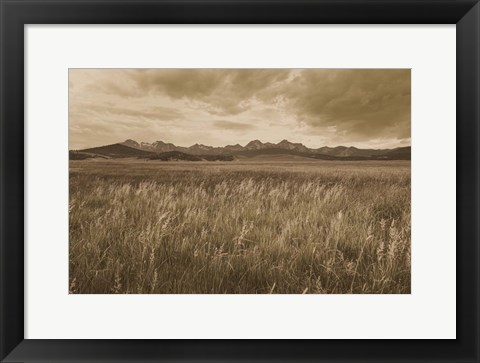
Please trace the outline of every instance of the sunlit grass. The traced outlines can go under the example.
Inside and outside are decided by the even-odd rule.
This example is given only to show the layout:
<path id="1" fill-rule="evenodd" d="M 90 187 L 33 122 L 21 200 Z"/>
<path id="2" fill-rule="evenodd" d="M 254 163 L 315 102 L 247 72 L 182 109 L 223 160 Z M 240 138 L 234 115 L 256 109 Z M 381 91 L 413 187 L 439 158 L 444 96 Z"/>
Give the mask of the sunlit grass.
<path id="1" fill-rule="evenodd" d="M 250 163 L 221 163 L 99 162 L 71 162 L 70 189 L 70 293 L 406 293 L 410 293 L 410 168 L 407 162 L 346 163 L 332 162 L 260 164 Z"/>

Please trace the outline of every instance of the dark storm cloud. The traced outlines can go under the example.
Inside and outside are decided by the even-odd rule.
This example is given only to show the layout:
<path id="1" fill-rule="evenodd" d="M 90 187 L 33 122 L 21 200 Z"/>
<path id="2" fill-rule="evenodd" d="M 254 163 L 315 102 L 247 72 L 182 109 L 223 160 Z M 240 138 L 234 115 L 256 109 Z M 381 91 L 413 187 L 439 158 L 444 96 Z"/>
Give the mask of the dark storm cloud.
<path id="1" fill-rule="evenodd" d="M 169 134 L 172 142 L 181 144 L 195 140 L 203 132 L 201 143 L 236 144 L 239 138 L 244 141 L 260 138 L 271 141 L 287 138 L 316 147 L 331 145 L 349 145 L 393 147 L 410 143 L 411 95 L 410 70 L 391 69 L 126 69 L 75 69 L 69 71 L 70 109 L 70 121 L 76 131 L 76 144 L 91 144 L 87 136 L 82 136 L 82 127 L 95 133 L 95 125 L 104 128 L 111 128 L 111 135 L 121 134 L 128 138 L 132 137 L 125 132 L 120 132 L 118 127 L 125 127 L 130 124 L 141 142 L 156 138 L 155 133 Z"/>
<path id="2" fill-rule="evenodd" d="M 131 76 L 136 85 L 133 92 L 154 92 L 161 93 L 175 99 L 181 99 L 200 103 L 203 109 L 213 115 L 236 115 L 251 108 L 252 102 L 257 101 L 273 106 L 281 100 L 288 111 L 295 115 L 297 120 L 320 132 L 326 127 L 333 127 L 340 133 L 347 135 L 351 134 L 363 139 L 370 137 L 391 137 L 406 138 L 410 136 L 410 70 L 390 70 L 309 69 L 293 71 L 280 69 L 241 70 L 213 69 L 200 70 L 194 69 L 179 69 L 175 70 L 140 70 L 132 72 Z"/>
<path id="3" fill-rule="evenodd" d="M 405 138 L 410 136 L 411 93 L 410 70 L 303 70 L 290 84 L 285 91 L 285 96 L 295 111 L 299 120 L 314 128 L 333 127 L 340 132 L 365 137 L 392 137 Z"/>
<path id="4" fill-rule="evenodd" d="M 235 115 L 248 109 L 251 101 L 260 92 L 276 83 L 284 81 L 289 76 L 290 70 L 252 70 L 242 69 L 238 70 L 218 69 L 193 69 L 155 70 L 138 70 L 130 75 L 136 82 L 136 87 L 144 92 L 157 92 L 175 99 L 182 99 L 202 103 L 207 112 L 217 115 Z"/>

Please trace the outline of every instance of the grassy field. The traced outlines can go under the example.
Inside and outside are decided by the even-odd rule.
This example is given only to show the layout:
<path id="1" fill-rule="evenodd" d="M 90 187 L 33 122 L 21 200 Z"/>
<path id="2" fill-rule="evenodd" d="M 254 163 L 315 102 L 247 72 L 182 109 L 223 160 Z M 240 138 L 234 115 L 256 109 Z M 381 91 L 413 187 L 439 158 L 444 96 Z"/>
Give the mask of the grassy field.
<path id="1" fill-rule="evenodd" d="M 70 161 L 70 245 L 69 249 L 70 293 L 241 293 L 245 294 L 262 293 L 410 293 L 410 236 L 411 224 L 410 161 L 387 161 L 345 162 L 290 160 L 278 158 L 227 162 L 170 162 L 127 160 L 115 161 Z"/>

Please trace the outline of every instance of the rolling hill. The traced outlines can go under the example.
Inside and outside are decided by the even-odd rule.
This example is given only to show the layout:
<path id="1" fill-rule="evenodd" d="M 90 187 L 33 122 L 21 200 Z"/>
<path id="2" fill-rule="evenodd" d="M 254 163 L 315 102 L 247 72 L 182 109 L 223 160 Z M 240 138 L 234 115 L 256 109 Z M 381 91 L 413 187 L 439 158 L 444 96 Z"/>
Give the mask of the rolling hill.
<path id="1" fill-rule="evenodd" d="M 80 150 L 74 151 L 78 154 L 82 155 L 91 155 L 91 157 L 95 157 L 96 155 L 105 157 L 114 158 L 142 157 L 148 157 L 156 154 L 151 152 L 146 151 L 136 148 L 130 147 L 120 143 L 108 145 Z"/>

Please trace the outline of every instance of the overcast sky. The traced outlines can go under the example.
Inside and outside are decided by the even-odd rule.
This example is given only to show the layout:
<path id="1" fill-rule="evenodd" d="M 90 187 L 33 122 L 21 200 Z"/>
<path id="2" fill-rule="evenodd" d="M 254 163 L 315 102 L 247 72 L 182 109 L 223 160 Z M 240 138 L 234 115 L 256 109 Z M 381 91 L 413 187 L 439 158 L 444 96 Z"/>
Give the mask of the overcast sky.
<path id="1" fill-rule="evenodd" d="M 147 142 L 160 140 L 182 146 L 189 146 L 196 143 L 218 146 L 238 143 L 244 145 L 254 139 L 275 143 L 287 138 L 290 142 L 300 142 L 311 148 L 342 145 L 366 148 L 390 148 L 410 145 L 411 93 L 410 70 L 296 69 L 124 69 L 70 69 L 69 74 L 69 140 L 71 150 L 116 143 L 129 139 Z"/>

